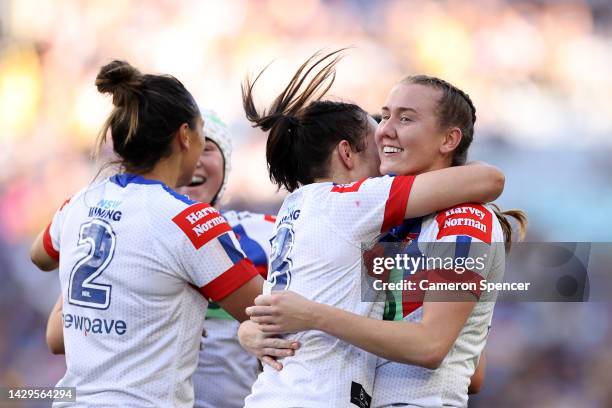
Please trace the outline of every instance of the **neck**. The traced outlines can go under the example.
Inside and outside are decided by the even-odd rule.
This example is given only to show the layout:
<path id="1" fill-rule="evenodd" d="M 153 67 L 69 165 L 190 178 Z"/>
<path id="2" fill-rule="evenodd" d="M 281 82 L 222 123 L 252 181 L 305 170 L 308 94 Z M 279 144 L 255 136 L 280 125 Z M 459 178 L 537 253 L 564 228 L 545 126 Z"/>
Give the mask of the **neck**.
<path id="1" fill-rule="evenodd" d="M 452 162 L 452 158 L 442 157 L 438 157 L 432 164 L 421 171 L 420 170 L 417 174 L 425 173 L 446 168 L 451 167 Z"/>
<path id="2" fill-rule="evenodd" d="M 332 182 L 338 184 L 346 184 L 351 183 L 357 181 L 357 179 L 353 177 L 352 178 L 350 174 L 343 172 L 339 172 L 341 173 L 334 173 L 326 177 L 319 178 L 315 179 L 316 184 L 317 183 L 322 182 Z"/>
<path id="3" fill-rule="evenodd" d="M 180 167 L 179 163 L 176 163 L 176 159 L 172 159 L 172 157 L 169 157 L 159 160 L 156 164 L 150 171 L 142 173 L 136 173 L 143 177 L 143 178 L 160 181 L 172 188 L 178 187 L 180 175 Z"/>

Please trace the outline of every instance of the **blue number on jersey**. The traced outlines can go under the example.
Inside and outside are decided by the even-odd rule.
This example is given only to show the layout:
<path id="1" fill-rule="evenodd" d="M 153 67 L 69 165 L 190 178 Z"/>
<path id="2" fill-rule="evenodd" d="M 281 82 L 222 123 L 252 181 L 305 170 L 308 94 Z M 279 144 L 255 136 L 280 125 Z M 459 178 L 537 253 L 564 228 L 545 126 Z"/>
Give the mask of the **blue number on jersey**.
<path id="1" fill-rule="evenodd" d="M 271 268 L 268 276 L 268 280 L 272 285 L 274 290 L 284 290 L 288 289 L 291 279 L 291 273 L 292 261 L 289 255 L 292 249 L 294 242 L 294 235 L 293 226 L 290 224 L 282 224 L 279 228 L 275 236 L 272 241 Z"/>
<path id="2" fill-rule="evenodd" d="M 77 262 L 71 272 L 68 291 L 69 297 L 69 303 L 78 306 L 99 309 L 107 309 L 110 304 L 112 286 L 95 282 L 112 260 L 115 248 L 116 237 L 111 225 L 100 219 L 96 219 L 81 225 L 78 246 L 89 245 L 88 254 Z"/>

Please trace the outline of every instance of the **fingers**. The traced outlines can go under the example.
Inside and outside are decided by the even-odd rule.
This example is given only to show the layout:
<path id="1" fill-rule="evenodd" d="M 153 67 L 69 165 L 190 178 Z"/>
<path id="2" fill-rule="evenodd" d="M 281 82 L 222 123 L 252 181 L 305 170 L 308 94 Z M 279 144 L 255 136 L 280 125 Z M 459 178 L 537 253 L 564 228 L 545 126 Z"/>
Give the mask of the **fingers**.
<path id="1" fill-rule="evenodd" d="M 267 365 L 278 371 L 282 370 L 283 367 L 282 364 L 277 361 L 272 357 L 268 356 L 264 356 L 260 359 L 262 363 Z"/>
<path id="2" fill-rule="evenodd" d="M 249 319 L 255 323 L 264 324 L 272 324 L 279 323 L 275 320 L 278 319 L 274 316 L 253 316 Z"/>
<path id="3" fill-rule="evenodd" d="M 288 340 L 280 338 L 267 338 L 261 341 L 262 347 L 265 347 L 281 349 L 289 349 L 298 350 L 300 345 L 299 342 Z"/>
<path id="4" fill-rule="evenodd" d="M 272 297 L 274 295 L 260 295 L 256 297 L 254 303 L 257 306 L 269 306 L 273 303 L 271 303 Z"/>
<path id="5" fill-rule="evenodd" d="M 291 349 L 290 349 L 267 348 L 265 347 L 261 350 L 262 354 L 274 357 L 287 357 L 295 355 L 295 351 Z"/>
<path id="6" fill-rule="evenodd" d="M 273 306 L 250 306 L 245 309 L 247 315 L 252 317 L 255 316 L 269 316 L 274 315 L 275 310 Z"/>
<path id="7" fill-rule="evenodd" d="M 259 327 L 262 332 L 268 334 L 282 334 L 286 332 L 282 330 L 280 326 L 275 324 L 260 324 Z"/>

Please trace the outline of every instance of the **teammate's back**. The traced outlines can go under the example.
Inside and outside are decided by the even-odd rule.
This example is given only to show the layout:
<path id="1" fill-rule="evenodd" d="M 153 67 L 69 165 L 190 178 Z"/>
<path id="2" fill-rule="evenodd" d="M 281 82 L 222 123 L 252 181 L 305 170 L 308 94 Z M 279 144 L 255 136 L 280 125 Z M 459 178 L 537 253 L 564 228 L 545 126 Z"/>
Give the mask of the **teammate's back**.
<path id="1" fill-rule="evenodd" d="M 373 241 L 385 226 L 401 222 L 404 213 L 394 217 L 390 209 L 407 203 L 412 177 L 386 177 L 369 178 L 349 185 L 335 185 L 330 182 L 310 184 L 295 191 L 286 198 L 277 216 L 275 237 L 273 241 L 270 269 L 267 284 L 273 291 L 289 289 L 317 302 L 324 303 L 365 316 L 381 319 L 383 303 L 362 302 L 361 269 L 361 243 Z M 302 344 L 295 356 L 282 359 L 283 368 L 279 373 L 267 366 L 254 385 L 252 394 L 245 401 L 247 407 L 294 406 L 349 406 L 352 398 L 363 392 L 371 395 L 376 357 L 345 342 L 319 331 L 308 331 L 288 336 Z"/>
<path id="2" fill-rule="evenodd" d="M 176 406 L 186 405 L 193 398 L 190 377 L 196 365 L 198 347 L 207 303 L 202 293 L 214 299 L 222 294 L 218 282 L 211 286 L 211 282 L 222 272 L 233 267 L 235 258 L 243 257 L 231 235 L 205 241 L 216 233 L 212 228 L 197 237 L 206 248 L 196 249 L 180 226 L 180 222 L 213 207 L 203 204 L 196 204 L 176 193 L 163 184 L 123 173 L 104 181 L 76 195 L 57 213 L 49 229 L 49 239 L 54 248 L 61 248 L 60 277 L 64 299 L 64 335 L 66 347 L 67 373 L 58 385 L 78 387 L 79 401 L 89 406 L 101 404 Z M 203 264 L 204 259 L 215 264 L 212 269 Z M 201 289 L 201 293 L 190 285 Z"/>

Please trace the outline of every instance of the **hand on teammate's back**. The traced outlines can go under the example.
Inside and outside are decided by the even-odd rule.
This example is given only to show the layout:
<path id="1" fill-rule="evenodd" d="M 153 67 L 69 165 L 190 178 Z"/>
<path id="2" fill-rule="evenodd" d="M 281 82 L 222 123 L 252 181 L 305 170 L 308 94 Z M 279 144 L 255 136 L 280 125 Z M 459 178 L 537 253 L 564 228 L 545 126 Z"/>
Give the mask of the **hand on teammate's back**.
<path id="1" fill-rule="evenodd" d="M 250 353 L 258 358 L 262 363 L 270 366 L 279 372 L 283 368 L 282 364 L 275 359 L 278 357 L 286 357 L 293 356 L 295 352 L 299 347 L 299 343 L 295 341 L 270 336 L 262 331 L 259 325 L 251 321 L 247 320 L 240 325 L 238 332 L 239 341 L 242 347 Z"/>

